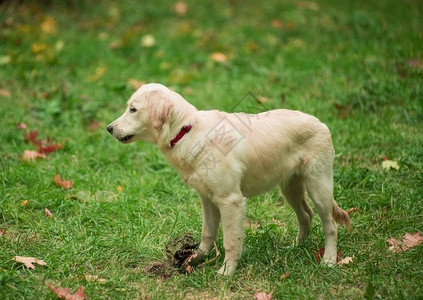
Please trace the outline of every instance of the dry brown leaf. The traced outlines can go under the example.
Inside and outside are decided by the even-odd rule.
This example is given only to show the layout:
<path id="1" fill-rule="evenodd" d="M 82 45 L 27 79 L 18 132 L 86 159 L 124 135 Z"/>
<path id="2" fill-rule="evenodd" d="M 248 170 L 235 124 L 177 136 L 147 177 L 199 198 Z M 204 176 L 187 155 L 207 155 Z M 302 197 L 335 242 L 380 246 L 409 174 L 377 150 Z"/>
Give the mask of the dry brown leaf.
<path id="1" fill-rule="evenodd" d="M 266 103 L 267 102 L 267 98 L 266 98 L 262 96 L 258 96 L 257 99 L 260 103 Z"/>
<path id="2" fill-rule="evenodd" d="M 56 21 L 53 17 L 47 16 L 47 18 L 46 16 L 41 24 L 41 30 L 46 33 L 49 34 L 55 33 L 56 31 Z"/>
<path id="3" fill-rule="evenodd" d="M 32 264 L 35 263 L 41 265 L 46 265 L 48 264 L 43 261 L 33 257 L 29 257 L 15 256 L 14 260 L 17 262 L 22 263 L 28 268 L 33 269 L 35 269 L 35 266 Z"/>
<path id="4" fill-rule="evenodd" d="M 60 174 L 57 174 L 54 178 L 54 183 L 55 181 L 56 185 L 62 187 L 66 189 L 69 189 L 73 187 L 73 182 L 70 180 L 64 180 L 62 181 Z"/>
<path id="5" fill-rule="evenodd" d="M 23 200 L 20 204 L 22 205 L 20 206 L 24 206 L 28 205 L 29 201 L 27 200 Z"/>
<path id="6" fill-rule="evenodd" d="M 387 249 L 396 253 L 404 251 L 406 251 L 410 248 L 418 245 L 422 243 L 423 243 L 423 236 L 421 236 L 421 231 L 417 232 L 415 232 L 412 234 L 406 233 L 402 241 L 399 241 L 392 237 L 387 241 L 391 246 Z"/>
<path id="7" fill-rule="evenodd" d="M 349 264 L 353 262 L 353 257 L 346 257 L 344 258 L 338 262 L 338 266 L 339 264 L 340 266 Z"/>
<path id="8" fill-rule="evenodd" d="M 40 153 L 36 151 L 28 150 L 24 150 L 23 156 L 22 159 L 26 161 L 32 161 L 36 159 L 37 158 L 44 158 L 47 156 L 44 154 Z"/>
<path id="9" fill-rule="evenodd" d="M 134 90 L 137 90 L 147 82 L 143 81 L 140 81 L 136 79 L 131 78 L 128 80 L 128 84 L 133 87 Z"/>
<path id="10" fill-rule="evenodd" d="M 185 15 L 187 11 L 187 5 L 183 2 L 177 2 L 174 7 L 174 11 L 179 15 Z"/>
<path id="11" fill-rule="evenodd" d="M 74 294 L 72 294 L 70 293 L 68 288 L 58 287 L 57 289 L 46 281 L 45 280 L 45 285 L 49 287 L 58 297 L 62 299 L 73 300 L 80 300 L 85 299 L 86 296 L 85 295 L 83 291 L 84 289 L 82 285 Z"/>
<path id="12" fill-rule="evenodd" d="M 50 218 L 52 218 L 52 214 L 46 207 L 45 209 L 45 215 Z"/>
<path id="13" fill-rule="evenodd" d="M 280 281 L 284 281 L 285 279 L 290 277 L 290 273 L 289 272 L 285 272 L 285 273 L 281 275 L 280 280 Z"/>
<path id="14" fill-rule="evenodd" d="M 256 300 L 270 300 L 272 297 L 273 292 L 272 292 L 268 294 L 264 292 L 258 292 L 260 293 L 256 293 L 254 296 Z"/>
<path id="15" fill-rule="evenodd" d="M 88 281 L 92 281 L 100 283 L 106 283 L 107 281 L 106 279 L 102 278 L 100 278 L 96 275 L 85 275 L 85 279 Z"/>
<path id="16" fill-rule="evenodd" d="M 12 94 L 10 91 L 2 89 L 0 89 L 0 96 L 6 97 L 10 97 Z"/>
<path id="17" fill-rule="evenodd" d="M 216 62 L 223 62 L 227 61 L 227 57 L 226 55 L 222 53 L 216 52 L 211 55 L 212 60 Z"/>

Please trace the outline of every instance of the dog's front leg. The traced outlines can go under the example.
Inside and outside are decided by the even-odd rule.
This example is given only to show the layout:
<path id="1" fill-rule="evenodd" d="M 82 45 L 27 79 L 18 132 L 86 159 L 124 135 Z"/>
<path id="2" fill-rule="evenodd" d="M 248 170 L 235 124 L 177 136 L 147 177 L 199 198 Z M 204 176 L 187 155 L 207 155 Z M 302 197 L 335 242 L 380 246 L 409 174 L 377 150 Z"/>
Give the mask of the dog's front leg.
<path id="1" fill-rule="evenodd" d="M 199 248 L 197 252 L 197 256 L 192 260 L 192 265 L 196 265 L 203 261 L 206 254 L 208 254 L 213 247 L 216 240 L 220 221 L 220 213 L 218 208 L 209 198 L 204 196 L 200 196 L 202 206 L 203 220 L 201 238 L 201 242 Z"/>
<path id="2" fill-rule="evenodd" d="M 224 275 L 229 275 L 235 272 L 242 253 L 242 249 L 244 234 L 244 219 L 246 204 L 246 198 L 244 198 L 242 194 L 231 194 L 231 195 L 217 199 L 217 204 L 219 208 L 222 221 L 225 255 L 224 263 L 218 273 Z"/>

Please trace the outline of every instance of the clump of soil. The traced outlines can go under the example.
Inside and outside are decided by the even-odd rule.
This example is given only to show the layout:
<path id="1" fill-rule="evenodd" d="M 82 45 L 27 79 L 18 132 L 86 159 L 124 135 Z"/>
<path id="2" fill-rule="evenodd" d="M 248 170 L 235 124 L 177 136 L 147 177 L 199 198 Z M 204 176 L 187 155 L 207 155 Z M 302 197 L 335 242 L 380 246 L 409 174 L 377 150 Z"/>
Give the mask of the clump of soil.
<path id="1" fill-rule="evenodd" d="M 178 268 L 183 272 L 191 272 L 191 267 L 190 265 L 191 259 L 197 257 L 197 251 L 194 249 L 197 247 L 198 243 L 195 242 L 192 236 L 192 233 L 185 233 L 179 235 L 175 238 L 171 239 L 166 246 L 166 257 L 170 260 L 171 264 Z"/>

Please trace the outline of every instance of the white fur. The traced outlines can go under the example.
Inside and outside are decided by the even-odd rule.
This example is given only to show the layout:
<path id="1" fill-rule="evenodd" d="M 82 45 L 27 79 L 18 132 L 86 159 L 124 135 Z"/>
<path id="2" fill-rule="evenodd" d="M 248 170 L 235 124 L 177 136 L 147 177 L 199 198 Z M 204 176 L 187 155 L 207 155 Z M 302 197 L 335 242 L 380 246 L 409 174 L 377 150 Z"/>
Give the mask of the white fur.
<path id="1" fill-rule="evenodd" d="M 305 191 L 309 194 L 322 221 L 326 248 L 323 261 L 331 265 L 336 264 L 337 248 L 337 226 L 334 220 L 349 227 L 349 216 L 336 205 L 332 195 L 333 189 L 332 169 L 334 154 L 330 133 L 327 127 L 316 118 L 300 112 L 281 109 L 255 115 L 238 113 L 233 114 L 217 111 L 199 111 L 178 94 L 159 84 L 148 84 L 141 87 L 129 100 L 126 112 L 107 127 L 114 137 L 126 143 L 141 140 L 156 144 L 167 160 L 180 174 L 184 182 L 196 189 L 200 196 L 203 212 L 203 225 L 199 249 L 201 254 L 207 254 L 212 248 L 217 235 L 220 219 L 223 227 L 225 255 L 224 264 L 218 273 L 231 274 L 235 271 L 242 252 L 244 218 L 247 198 L 271 190 L 278 185 L 283 195 L 296 213 L 299 224 L 298 242 L 304 240 L 309 234 L 313 213 L 306 201 Z M 191 123 L 192 129 L 172 148 L 169 143 L 179 132 L 183 126 Z"/>

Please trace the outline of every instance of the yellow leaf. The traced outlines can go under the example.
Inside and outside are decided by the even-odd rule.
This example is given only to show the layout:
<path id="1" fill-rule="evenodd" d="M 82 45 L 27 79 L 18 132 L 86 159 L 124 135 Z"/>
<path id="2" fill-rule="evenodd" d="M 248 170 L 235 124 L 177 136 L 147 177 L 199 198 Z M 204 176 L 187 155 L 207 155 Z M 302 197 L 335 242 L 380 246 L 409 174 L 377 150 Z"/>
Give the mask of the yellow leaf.
<path id="1" fill-rule="evenodd" d="M 382 168 L 385 170 L 392 170 L 390 169 L 399 170 L 400 168 L 400 167 L 398 163 L 399 162 L 388 160 L 384 160 L 382 163 Z"/>
<path id="2" fill-rule="evenodd" d="M 21 202 L 21 206 L 26 206 L 29 202 L 29 200 L 24 200 Z"/>
<path id="3" fill-rule="evenodd" d="M 0 56 L 0 65 L 5 65 L 10 63 L 11 61 L 11 56 L 7 55 L 3 55 L 5 56 Z"/>
<path id="4" fill-rule="evenodd" d="M 122 192 L 123 191 L 123 187 L 119 185 L 116 187 L 116 189 L 118 192 Z"/>
<path id="5" fill-rule="evenodd" d="M 56 31 L 56 23 L 55 19 L 49 16 L 48 16 L 44 18 L 44 20 L 41 25 L 41 30 L 46 33 L 49 34 L 55 33 Z"/>
<path id="6" fill-rule="evenodd" d="M 225 54 L 216 52 L 211 55 L 212 60 L 216 62 L 223 62 L 227 61 L 227 56 Z"/>
<path id="7" fill-rule="evenodd" d="M 141 40 L 141 46 L 146 47 L 151 47 L 155 45 L 155 39 L 153 35 L 149 34 L 145 35 L 144 35 Z"/>
<path id="8" fill-rule="evenodd" d="M 128 80 L 128 84 L 134 88 L 134 90 L 137 90 L 147 82 L 143 81 L 140 81 L 136 79 L 131 78 Z"/>
<path id="9" fill-rule="evenodd" d="M 31 46 L 31 49 L 34 54 L 37 54 L 45 50 L 46 48 L 47 50 L 48 45 L 46 44 L 33 43 Z"/>
<path id="10" fill-rule="evenodd" d="M 98 80 L 103 77 L 107 70 L 107 68 L 108 67 L 105 66 L 97 68 L 95 73 L 87 77 L 88 81 L 93 82 Z"/>

